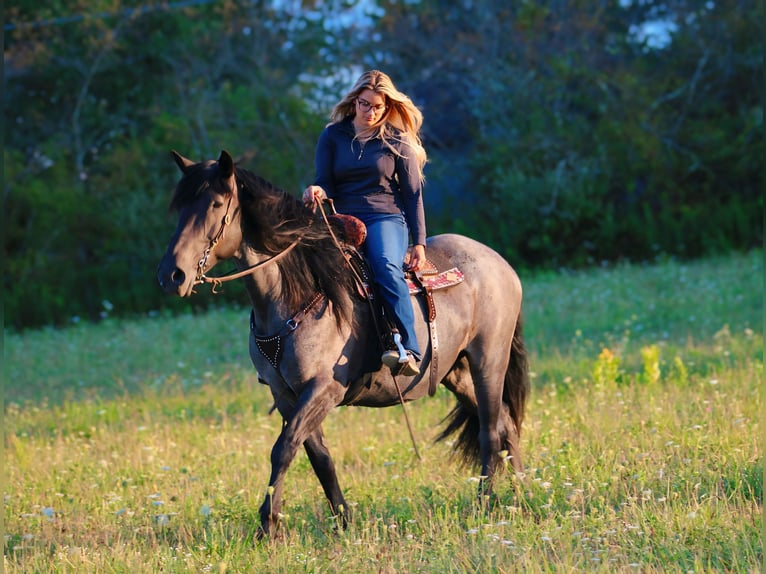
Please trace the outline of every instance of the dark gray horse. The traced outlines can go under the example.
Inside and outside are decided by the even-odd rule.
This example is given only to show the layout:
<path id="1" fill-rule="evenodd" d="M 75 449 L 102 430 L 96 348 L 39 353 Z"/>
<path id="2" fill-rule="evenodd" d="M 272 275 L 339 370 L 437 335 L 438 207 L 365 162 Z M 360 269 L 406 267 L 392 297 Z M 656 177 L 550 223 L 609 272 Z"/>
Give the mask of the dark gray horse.
<path id="1" fill-rule="evenodd" d="M 323 221 L 300 201 L 236 164 L 224 150 L 217 161 L 194 162 L 172 152 L 182 174 L 170 205 L 179 212 L 179 223 L 158 269 L 158 280 L 164 291 L 184 297 L 192 294 L 195 285 L 211 280 L 204 274 L 221 260 L 234 260 L 252 302 L 250 355 L 261 381 L 268 384 L 284 425 L 271 453 L 272 468 L 267 495 L 261 507 L 261 535 L 270 534 L 278 524 L 285 473 L 302 444 L 334 512 L 346 525 L 349 509 L 338 483 L 334 463 L 323 440 L 322 422 L 334 406 L 344 405 L 383 407 L 398 404 L 399 394 L 392 373 L 380 363 L 381 348 L 368 303 L 358 296 L 349 266 Z M 519 439 L 529 385 L 520 318 L 522 290 L 516 273 L 501 256 L 483 244 L 459 235 L 447 234 L 429 238 L 426 249 L 428 258 L 440 269 L 459 268 L 465 275 L 462 284 L 433 292 L 438 328 L 435 378 L 458 398 L 438 439 L 457 434 L 454 449 L 464 462 L 480 464 L 483 478 L 479 495 L 487 495 L 497 467 L 509 456 L 515 470 L 521 470 Z M 396 378 L 406 402 L 428 395 L 431 351 L 425 353 L 420 376 Z M 430 336 L 423 302 L 417 299 L 415 305 L 418 337 L 425 350 Z"/>

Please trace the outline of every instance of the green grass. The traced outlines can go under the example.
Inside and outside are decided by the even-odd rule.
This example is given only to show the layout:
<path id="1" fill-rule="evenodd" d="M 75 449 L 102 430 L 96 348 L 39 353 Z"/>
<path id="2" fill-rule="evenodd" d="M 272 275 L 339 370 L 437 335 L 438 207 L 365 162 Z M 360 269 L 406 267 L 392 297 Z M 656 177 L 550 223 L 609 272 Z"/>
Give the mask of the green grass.
<path id="1" fill-rule="evenodd" d="M 525 335 L 531 358 L 534 386 L 522 439 L 526 468 L 522 476 L 502 475 L 497 486 L 498 502 L 489 512 L 475 505 L 476 471 L 459 467 L 449 460 L 449 444 L 432 444 L 440 420 L 452 406 L 452 395 L 440 389 L 435 398 L 407 405 L 425 462 L 415 459 L 400 409 L 335 409 L 324 426 L 354 518 L 347 531 L 338 531 L 305 455 L 299 453 L 287 476 L 283 538 L 259 544 L 251 541 L 269 470 L 269 450 L 281 427 L 266 388 L 259 384 L 247 356 L 247 310 L 221 309 L 205 314 L 74 325 L 67 329 L 5 334 L 5 572 L 13 572 L 643 572 L 755 572 L 761 568 L 763 479 L 760 421 L 763 383 L 763 253 L 757 252 L 684 264 L 672 261 L 525 278 Z"/>

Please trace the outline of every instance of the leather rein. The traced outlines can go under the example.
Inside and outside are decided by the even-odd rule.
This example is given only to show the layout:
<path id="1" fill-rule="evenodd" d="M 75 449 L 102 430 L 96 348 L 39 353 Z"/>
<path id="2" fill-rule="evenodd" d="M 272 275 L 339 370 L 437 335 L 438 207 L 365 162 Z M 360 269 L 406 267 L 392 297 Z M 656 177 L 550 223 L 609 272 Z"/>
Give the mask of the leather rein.
<path id="1" fill-rule="evenodd" d="M 233 195 L 229 197 L 225 215 L 222 220 L 221 225 L 214 237 L 210 241 L 197 265 L 197 272 L 194 284 L 208 283 L 213 285 L 211 292 L 217 293 L 216 289 L 223 283 L 243 277 L 251 274 L 260 268 L 276 262 L 284 257 L 297 246 L 303 236 L 298 236 L 293 242 L 280 252 L 262 261 L 256 263 L 238 272 L 232 272 L 226 275 L 218 277 L 209 277 L 203 273 L 210 255 L 220 240 L 224 237 L 227 226 L 231 224 L 232 218 L 230 211 Z M 234 211 L 235 216 L 239 208 Z"/>

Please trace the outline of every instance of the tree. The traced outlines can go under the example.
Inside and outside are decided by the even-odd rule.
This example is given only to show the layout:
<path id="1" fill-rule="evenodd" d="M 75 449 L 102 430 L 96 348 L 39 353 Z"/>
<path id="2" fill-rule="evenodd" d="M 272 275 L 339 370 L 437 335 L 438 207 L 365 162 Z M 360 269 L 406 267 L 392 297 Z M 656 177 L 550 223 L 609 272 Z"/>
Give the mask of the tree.
<path id="1" fill-rule="evenodd" d="M 120 312 L 141 311 L 168 305 L 155 285 L 154 270 L 172 226 L 164 208 L 177 175 L 168 151 L 178 147 L 187 155 L 201 158 L 216 157 L 222 146 L 253 164 L 263 176 L 288 189 L 297 189 L 311 174 L 314 141 L 323 120 L 310 110 L 299 88 L 307 64 L 316 67 L 328 38 L 320 21 L 283 11 L 264 1 L 225 0 L 218 2 L 140 4 L 122 0 L 91 2 L 70 0 L 43 7 L 22 2 L 10 11 L 11 22 L 43 22 L 10 30 L 6 44 L 6 125 L 13 125 L 6 138 L 6 225 L 5 258 L 10 273 L 4 278 L 7 322 L 18 326 L 62 322 L 74 315 L 99 317 L 106 299 Z M 300 29 L 301 53 L 292 49 L 294 29 Z M 224 296 L 235 300 L 239 293 L 234 287 Z"/>
<path id="2" fill-rule="evenodd" d="M 430 133 L 439 133 L 430 146 L 448 159 L 439 175 L 446 182 L 458 180 L 463 188 L 451 194 L 471 198 L 458 210 L 463 217 L 447 220 L 451 228 L 472 233 L 496 247 L 516 264 L 535 266 L 577 265 L 621 258 L 646 259 L 660 252 L 694 257 L 710 251 L 759 245 L 762 235 L 758 212 L 761 175 L 756 166 L 763 154 L 762 123 L 757 86 L 762 74 L 762 44 L 755 28 L 753 2 L 691 3 L 686 1 L 617 3 L 574 0 L 513 4 L 488 0 L 442 6 L 437 2 L 395 3 L 384 19 L 388 36 L 381 43 L 393 45 L 393 36 L 402 38 L 390 54 L 394 67 L 419 70 L 420 93 L 436 92 L 443 105 L 425 110 Z M 669 43 L 662 44 L 646 32 L 651 25 L 667 30 Z M 460 134 L 453 138 L 442 137 L 447 132 Z"/>

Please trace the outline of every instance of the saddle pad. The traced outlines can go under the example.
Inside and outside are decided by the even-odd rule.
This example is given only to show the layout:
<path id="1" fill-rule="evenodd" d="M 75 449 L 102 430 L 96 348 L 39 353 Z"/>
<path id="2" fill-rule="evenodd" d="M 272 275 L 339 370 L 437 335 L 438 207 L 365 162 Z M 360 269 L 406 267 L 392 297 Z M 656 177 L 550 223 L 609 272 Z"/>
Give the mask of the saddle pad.
<path id="1" fill-rule="evenodd" d="M 460 283 L 464 280 L 464 274 L 456 267 L 433 275 L 422 275 L 421 280 L 425 287 L 434 290 L 442 289 L 456 285 Z M 407 278 L 410 294 L 415 294 L 420 292 L 421 288 L 408 276 Z"/>

